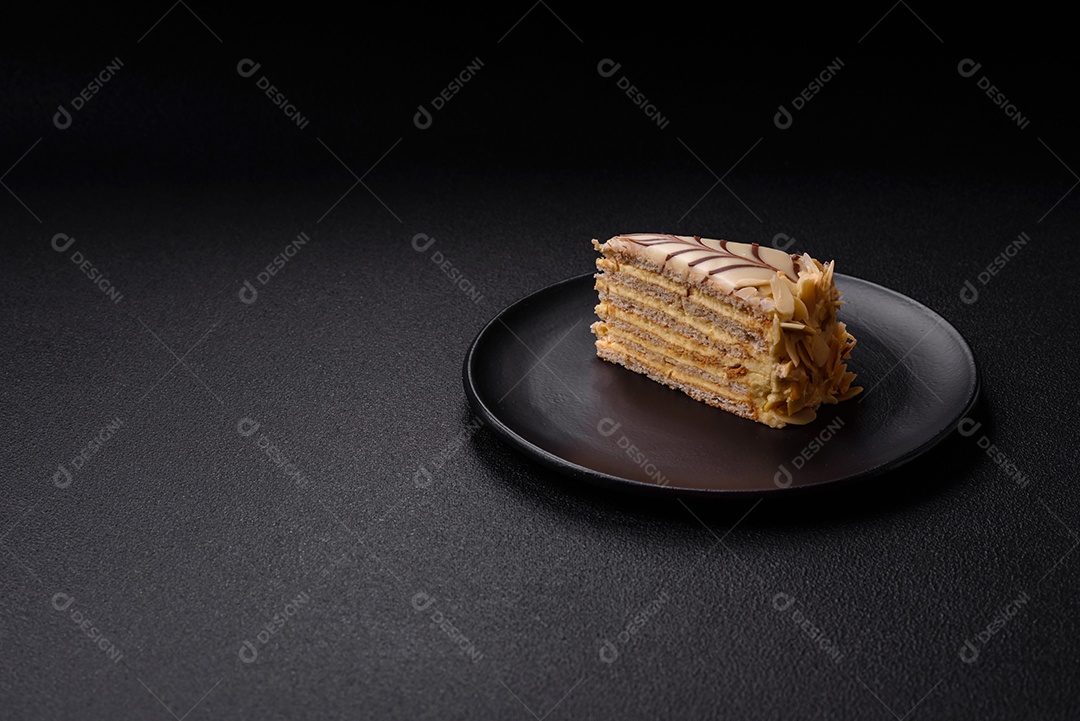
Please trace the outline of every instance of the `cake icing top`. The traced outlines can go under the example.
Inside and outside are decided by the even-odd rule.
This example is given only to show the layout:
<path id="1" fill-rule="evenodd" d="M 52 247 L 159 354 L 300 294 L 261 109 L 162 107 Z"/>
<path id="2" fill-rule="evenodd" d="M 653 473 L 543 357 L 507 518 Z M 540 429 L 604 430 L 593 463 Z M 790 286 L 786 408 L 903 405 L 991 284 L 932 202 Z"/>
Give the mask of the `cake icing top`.
<path id="1" fill-rule="evenodd" d="M 702 276 L 718 281 L 730 290 L 750 285 L 768 283 L 778 270 L 793 281 L 798 281 L 798 270 L 795 257 L 776 249 L 750 244 L 702 238 L 698 236 L 681 236 L 666 234 L 637 233 L 616 236 L 613 241 L 625 241 L 644 248 L 643 254 L 660 261 L 660 265 L 672 264 L 687 267 L 693 275 Z"/>
<path id="2" fill-rule="evenodd" d="M 650 233 L 634 233 L 614 236 L 604 245 L 647 259 L 657 266 L 671 271 L 684 280 L 711 285 L 724 293 L 737 295 L 766 311 L 790 305 L 791 293 L 803 277 L 821 275 L 828 269 L 808 255 L 797 256 L 775 249 L 758 245 L 690 236 Z M 789 282 L 778 282 L 783 278 Z"/>

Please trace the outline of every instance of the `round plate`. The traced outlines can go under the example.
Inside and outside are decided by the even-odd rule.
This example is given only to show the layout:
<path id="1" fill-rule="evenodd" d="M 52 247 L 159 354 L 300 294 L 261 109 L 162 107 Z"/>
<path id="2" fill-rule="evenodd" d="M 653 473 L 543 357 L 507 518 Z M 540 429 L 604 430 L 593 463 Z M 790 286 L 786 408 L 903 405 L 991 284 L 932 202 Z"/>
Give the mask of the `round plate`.
<path id="1" fill-rule="evenodd" d="M 867 281 L 837 273 L 834 280 L 846 299 L 839 315 L 858 342 L 848 365 L 865 391 L 851 400 L 822 407 L 812 424 L 775 429 L 714 408 L 596 356 L 591 325 L 597 300 L 592 273 L 551 285 L 507 307 L 480 332 L 464 360 L 464 388 L 474 410 L 498 435 L 527 455 L 559 471 L 584 480 L 631 490 L 691 495 L 754 494 L 809 487 L 878 474 L 912 460 L 945 438 L 975 403 L 979 382 L 973 354 L 961 334 L 938 314 L 907 296 Z"/>

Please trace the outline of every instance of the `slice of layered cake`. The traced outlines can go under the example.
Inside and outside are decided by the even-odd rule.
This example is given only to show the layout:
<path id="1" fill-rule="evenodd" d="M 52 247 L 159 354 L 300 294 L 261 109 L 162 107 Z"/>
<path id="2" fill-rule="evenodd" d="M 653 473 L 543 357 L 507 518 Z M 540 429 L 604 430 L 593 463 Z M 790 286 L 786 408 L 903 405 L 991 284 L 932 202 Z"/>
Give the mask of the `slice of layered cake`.
<path id="1" fill-rule="evenodd" d="M 845 364 L 856 341 L 836 317 L 841 295 L 833 281 L 833 261 L 823 264 L 806 254 L 799 256 L 757 245 L 666 234 L 617 235 L 604 243 L 592 242 L 603 257 L 597 260 L 598 322 L 593 324 L 598 356 L 683 392 L 700 401 L 776 428 L 813 421 L 819 405 L 848 399 L 861 391 Z"/>

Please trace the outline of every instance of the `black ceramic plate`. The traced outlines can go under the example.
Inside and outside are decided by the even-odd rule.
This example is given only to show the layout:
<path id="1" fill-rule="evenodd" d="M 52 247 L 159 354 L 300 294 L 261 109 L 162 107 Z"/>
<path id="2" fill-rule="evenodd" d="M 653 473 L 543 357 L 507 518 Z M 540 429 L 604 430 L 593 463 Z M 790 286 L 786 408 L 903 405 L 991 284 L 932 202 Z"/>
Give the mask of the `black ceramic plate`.
<path id="1" fill-rule="evenodd" d="M 475 412 L 499 435 L 525 454 L 557 470 L 588 481 L 630 490 L 693 495 L 750 494 L 802 488 L 874 475 L 896 467 L 924 453 L 948 435 L 972 406 L 979 391 L 973 354 L 962 336 L 941 316 L 908 297 L 865 280 L 837 274 L 835 279 L 847 302 L 839 312 L 858 342 L 849 364 L 865 391 L 849 401 L 822 408 L 813 424 L 776 429 L 729 414 L 596 357 L 591 325 L 597 300 L 592 273 L 551 285 L 506 308 L 482 330 L 467 353 L 464 369 L 464 389 Z"/>

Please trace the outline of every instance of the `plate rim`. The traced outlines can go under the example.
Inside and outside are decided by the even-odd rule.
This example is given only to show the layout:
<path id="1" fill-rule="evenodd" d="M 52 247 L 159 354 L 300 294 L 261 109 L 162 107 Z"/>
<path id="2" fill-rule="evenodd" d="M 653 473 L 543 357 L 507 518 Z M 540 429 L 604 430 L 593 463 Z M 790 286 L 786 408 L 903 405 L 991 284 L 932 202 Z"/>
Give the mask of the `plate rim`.
<path id="1" fill-rule="evenodd" d="M 967 340 L 956 327 L 935 310 L 917 300 L 886 286 L 855 276 L 837 273 L 836 277 L 866 284 L 920 307 L 940 321 L 938 325 L 954 335 L 972 371 L 972 380 L 968 399 L 954 419 L 935 435 L 916 447 L 892 460 L 865 471 L 801 486 L 771 487 L 752 489 L 692 488 L 655 484 L 611 474 L 574 463 L 535 444 L 509 428 L 484 402 L 477 389 L 474 374 L 477 349 L 490 329 L 516 308 L 541 294 L 597 276 L 593 271 L 555 282 L 524 295 L 495 314 L 481 329 L 470 344 L 463 363 L 462 377 L 465 394 L 473 410 L 503 441 L 532 459 L 560 473 L 592 483 L 626 492 L 677 497 L 761 497 L 782 493 L 786 497 L 877 477 L 909 463 L 938 445 L 955 431 L 959 420 L 968 415 L 977 402 L 981 393 L 981 376 L 976 358 Z"/>

